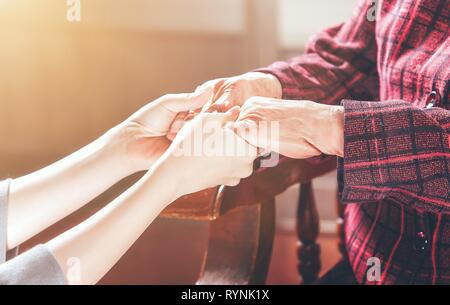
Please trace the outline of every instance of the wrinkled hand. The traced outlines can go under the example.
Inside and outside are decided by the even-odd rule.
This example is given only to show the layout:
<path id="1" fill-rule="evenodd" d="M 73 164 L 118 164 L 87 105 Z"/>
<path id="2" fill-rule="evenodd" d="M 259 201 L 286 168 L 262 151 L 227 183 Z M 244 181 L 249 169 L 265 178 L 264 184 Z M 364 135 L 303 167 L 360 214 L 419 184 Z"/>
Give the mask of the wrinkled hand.
<path id="1" fill-rule="evenodd" d="M 257 97 L 252 97 L 242 107 L 238 120 L 233 125 L 235 132 L 241 137 L 251 144 L 269 151 L 274 151 L 291 158 L 307 158 L 323 154 L 343 156 L 343 112 L 342 107 L 319 104 L 311 101 L 294 101 Z M 277 132 L 270 132 L 270 127 L 275 128 Z"/>
<path id="2" fill-rule="evenodd" d="M 234 106 L 242 106 L 246 100 L 253 96 L 260 96 L 276 98 L 281 98 L 281 86 L 277 78 L 270 74 L 255 72 L 252 72 L 232 77 L 213 80 L 207 82 L 197 88 L 195 92 L 206 92 L 205 97 L 204 105 L 201 112 L 225 112 Z M 168 139 L 173 139 L 184 124 L 195 116 L 196 112 L 188 115 L 182 113 L 174 122 L 168 135 Z"/>
<path id="3" fill-rule="evenodd" d="M 206 104 L 203 108 L 204 111 L 211 112 L 215 111 L 224 112 L 236 105 L 241 106 L 252 96 L 259 96 L 277 98 L 281 98 L 281 86 L 276 77 L 270 74 L 255 72 L 252 72 L 240 75 L 208 82 L 198 88 L 200 90 L 212 91 L 213 95 L 209 103 Z"/>
<path id="4" fill-rule="evenodd" d="M 247 177 L 253 172 L 253 162 L 257 156 L 257 148 L 249 144 L 244 140 L 236 135 L 227 125 L 235 121 L 239 114 L 239 108 L 231 108 L 227 113 L 206 113 L 200 114 L 182 128 L 165 154 L 160 161 L 167 171 L 173 172 L 174 179 L 178 181 L 177 191 L 180 196 L 219 185 L 236 186 L 241 179 Z"/>
<path id="5" fill-rule="evenodd" d="M 115 128 L 115 134 L 121 144 L 124 160 L 124 164 L 131 167 L 133 172 L 149 169 L 152 164 L 163 154 L 170 145 L 171 141 L 166 136 L 175 118 L 181 113 L 185 113 L 192 110 L 201 108 L 204 105 L 211 93 L 206 90 L 202 90 L 194 93 L 172 94 L 165 95 L 152 102 L 148 103 L 132 115 L 124 122 Z"/>

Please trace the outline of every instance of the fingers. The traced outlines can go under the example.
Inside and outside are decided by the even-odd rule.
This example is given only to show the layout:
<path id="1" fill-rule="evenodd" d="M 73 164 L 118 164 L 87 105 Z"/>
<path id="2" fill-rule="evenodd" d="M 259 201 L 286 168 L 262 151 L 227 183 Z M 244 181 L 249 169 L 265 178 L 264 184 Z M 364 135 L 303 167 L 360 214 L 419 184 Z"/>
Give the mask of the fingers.
<path id="1" fill-rule="evenodd" d="M 229 179 L 223 183 L 223 185 L 232 187 L 237 186 L 240 182 L 241 179 L 239 178 L 231 178 L 233 179 Z"/>
<path id="2" fill-rule="evenodd" d="M 218 100 L 212 99 L 210 103 L 205 106 L 202 110 L 204 112 L 210 113 L 219 112 L 221 113 L 226 111 L 229 110 L 232 104 L 228 100 L 228 95 L 226 96 L 220 96 Z"/>
<path id="3" fill-rule="evenodd" d="M 236 121 L 240 114 L 240 106 L 234 106 L 227 110 L 226 114 L 225 112 L 227 122 L 228 121 Z"/>
<path id="4" fill-rule="evenodd" d="M 226 115 L 229 119 L 226 127 L 231 129 L 238 136 L 250 144 L 261 149 L 258 153 L 264 153 L 265 151 L 270 149 L 270 141 L 277 139 L 271 139 L 271 137 L 276 137 L 270 129 L 270 123 L 266 122 L 267 118 L 265 116 L 264 112 L 273 102 L 269 99 L 262 97 L 253 97 L 248 99 L 242 107 L 234 106 L 226 112 Z M 222 119 L 226 121 L 225 117 Z"/>
<path id="5" fill-rule="evenodd" d="M 224 88 L 224 84 L 226 80 L 226 78 L 221 78 L 223 79 L 218 79 L 210 81 L 207 82 L 196 89 L 197 90 L 204 90 L 205 86 L 211 88 L 212 92 L 212 94 L 209 101 L 203 107 L 201 111 L 202 112 L 204 113 L 221 112 L 216 104 L 216 100 L 222 95 Z"/>
<path id="6" fill-rule="evenodd" d="M 267 111 L 273 103 L 272 99 L 254 96 L 250 98 L 245 102 L 240 111 L 240 114 L 236 122 L 232 124 L 232 128 L 235 133 L 252 145 L 258 147 L 258 154 L 261 155 L 271 151 L 275 143 L 279 141 L 277 132 L 274 129 L 272 125 L 271 119 L 267 117 L 266 113 Z"/>
<path id="7" fill-rule="evenodd" d="M 268 147 L 261 146 L 261 144 L 258 138 L 258 124 L 254 120 L 246 119 L 245 120 L 241 120 L 234 123 L 230 125 L 230 127 L 235 134 L 247 142 L 251 145 L 255 147 L 267 148 Z"/>
<path id="8" fill-rule="evenodd" d="M 243 105 L 241 110 L 241 114 L 246 114 L 244 113 L 250 112 L 256 108 L 263 108 L 271 105 L 274 103 L 279 103 L 279 100 L 274 99 L 270 98 L 255 96 L 253 96 L 248 99 L 247 99 Z"/>
<path id="9" fill-rule="evenodd" d="M 254 171 L 253 163 L 254 159 L 244 159 L 244 161 L 238 162 L 233 164 L 234 169 L 233 172 L 232 176 L 226 179 L 222 184 L 228 186 L 235 186 L 239 184 L 241 180 L 246 178 L 252 175 Z"/>
<path id="10" fill-rule="evenodd" d="M 179 112 L 174 119 L 166 136 L 166 138 L 172 141 L 176 136 L 179 131 L 189 120 L 190 113 L 188 112 Z"/>
<path id="11" fill-rule="evenodd" d="M 240 112 L 240 108 L 239 106 L 235 106 L 231 108 L 226 112 L 224 113 L 204 113 L 199 115 L 199 117 L 203 119 L 205 121 L 214 121 L 219 122 L 224 126 L 228 123 L 236 121 L 239 116 Z"/>
<path id="12" fill-rule="evenodd" d="M 216 79 L 210 80 L 197 87 L 195 91 L 212 90 L 212 93 L 215 94 L 215 92 L 219 90 L 219 89 L 222 85 L 225 82 L 226 78 L 218 78 L 220 79 Z"/>
<path id="13" fill-rule="evenodd" d="M 217 104 L 213 103 L 211 103 L 207 105 L 202 109 L 202 112 L 206 113 L 210 113 L 219 112 L 220 108 Z"/>
<path id="14" fill-rule="evenodd" d="M 168 94 L 162 97 L 159 102 L 163 107 L 172 112 L 176 113 L 194 110 L 198 109 L 204 106 L 210 99 L 212 95 L 212 89 L 206 87 L 201 90 L 197 90 L 192 93 Z"/>
<path id="15" fill-rule="evenodd" d="M 198 87 L 194 93 L 186 93 L 170 95 L 163 104 L 165 108 L 169 108 L 173 112 L 177 114 L 172 123 L 169 131 L 166 136 L 170 141 L 173 141 L 177 134 L 186 123 L 190 121 L 201 111 L 202 107 L 209 103 L 211 99 L 212 87 L 207 83 L 203 85 Z"/>
<path id="16" fill-rule="evenodd" d="M 212 110 L 220 112 L 225 112 L 229 110 L 234 104 L 231 99 L 230 93 L 225 93 L 221 95 L 211 106 L 209 110 L 211 111 Z"/>
<path id="17" fill-rule="evenodd" d="M 233 90 L 230 85 L 225 79 L 221 83 L 217 83 L 212 95 L 211 101 L 203 110 L 206 112 L 225 112 L 227 111 L 236 104 L 233 100 Z"/>
<path id="18" fill-rule="evenodd" d="M 249 162 L 244 165 L 245 166 L 240 167 L 237 173 L 237 176 L 242 179 L 245 178 L 249 177 L 253 172 L 254 171 L 253 166 L 253 162 Z"/>
<path id="19" fill-rule="evenodd" d="M 213 155 L 234 158 L 238 158 L 235 160 L 240 160 L 251 163 L 258 155 L 258 151 L 256 147 L 249 144 L 248 142 L 241 138 L 229 128 L 226 127 L 227 125 L 235 122 L 239 114 L 239 106 L 235 106 L 225 113 L 204 113 L 199 115 L 187 126 L 180 133 L 185 135 L 180 137 L 183 138 L 187 137 L 185 134 L 196 135 L 193 142 L 198 151 L 204 152 L 206 148 L 209 155 Z"/>

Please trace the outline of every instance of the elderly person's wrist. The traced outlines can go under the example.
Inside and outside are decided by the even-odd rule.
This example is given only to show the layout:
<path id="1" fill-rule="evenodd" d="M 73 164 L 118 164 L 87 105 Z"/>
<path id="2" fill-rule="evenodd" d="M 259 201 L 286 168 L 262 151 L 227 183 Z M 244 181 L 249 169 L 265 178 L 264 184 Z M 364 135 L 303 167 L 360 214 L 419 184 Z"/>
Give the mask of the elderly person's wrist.
<path id="1" fill-rule="evenodd" d="M 333 144 L 333 148 L 334 154 L 342 158 L 344 154 L 344 106 L 330 106 L 330 111 L 332 131 L 331 140 Z"/>
<path id="2" fill-rule="evenodd" d="M 343 134 L 344 116 L 344 110 L 342 106 L 328 105 L 321 104 L 309 101 L 302 101 L 302 105 L 298 110 L 297 116 L 301 118 L 305 121 L 303 125 L 305 129 L 303 132 L 313 145 L 323 153 L 329 155 L 343 156 L 343 146 L 344 138 Z"/>

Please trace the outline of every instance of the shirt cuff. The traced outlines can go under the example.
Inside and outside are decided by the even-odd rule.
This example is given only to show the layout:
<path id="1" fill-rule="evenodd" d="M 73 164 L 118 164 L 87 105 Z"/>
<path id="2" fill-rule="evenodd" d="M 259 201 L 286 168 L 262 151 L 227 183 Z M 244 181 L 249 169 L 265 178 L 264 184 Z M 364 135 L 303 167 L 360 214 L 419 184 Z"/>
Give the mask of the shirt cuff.
<path id="1" fill-rule="evenodd" d="M 366 188 L 384 184 L 389 176 L 387 167 L 380 165 L 380 160 L 385 160 L 391 157 L 387 141 L 395 141 L 395 147 L 402 151 L 404 145 L 409 144 L 403 138 L 395 136 L 397 129 L 407 128 L 408 124 L 403 124 L 406 117 L 404 114 L 396 112 L 391 113 L 390 110 L 395 109 L 397 110 L 411 105 L 403 101 L 388 101 L 372 102 L 348 100 L 344 100 L 340 103 L 344 108 L 344 147 L 343 170 L 343 181 L 342 202 L 349 203 L 376 202 L 383 199 L 386 195 L 386 191 L 370 191 Z"/>
<path id="2" fill-rule="evenodd" d="M 45 245 L 39 245 L 1 265 L 0 266 L 0 285 L 62 285 L 66 284 L 66 280 L 62 270 L 55 258 Z"/>

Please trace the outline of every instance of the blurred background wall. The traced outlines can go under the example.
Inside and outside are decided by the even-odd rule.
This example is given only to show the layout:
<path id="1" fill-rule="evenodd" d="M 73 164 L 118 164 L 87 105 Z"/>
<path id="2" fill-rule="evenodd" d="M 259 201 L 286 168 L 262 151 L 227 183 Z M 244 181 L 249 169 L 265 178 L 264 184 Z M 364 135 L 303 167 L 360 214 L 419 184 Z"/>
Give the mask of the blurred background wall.
<path id="1" fill-rule="evenodd" d="M 65 0 L 0 0 L 0 173 L 0 179 L 19 176 L 55 161 L 88 143 L 119 122 L 148 101 L 168 92 L 190 91 L 203 82 L 213 78 L 234 75 L 301 52 L 309 36 L 323 28 L 344 21 L 350 14 L 355 0 L 165 0 L 81 0 L 81 22 L 69 22 L 66 17 L 68 7 Z M 120 262 L 105 279 L 103 283 L 191 283 L 195 281 L 206 236 L 206 223 L 171 221 L 158 219 L 144 235 L 147 243 L 136 245 L 129 252 L 137 257 L 134 261 Z M 334 205 L 335 176 L 328 175 L 315 183 L 324 233 L 333 234 L 335 216 Z M 290 232 L 294 229 L 297 188 L 293 187 L 278 198 L 277 221 L 279 232 Z M 90 204 L 90 209 L 75 216 L 78 221 L 95 211 L 131 183 L 132 178 L 121 183 Z M 290 283 L 296 281 L 295 265 L 275 263 L 271 283 Z M 25 248 L 51 237 L 56 231 L 72 226 L 76 220 L 58 223 L 56 229 L 48 230 L 27 244 Z M 282 260 L 286 254 L 295 260 L 295 245 L 287 250 L 280 243 L 273 258 Z M 182 258 L 167 253 L 187 253 Z M 172 266 L 167 269 L 156 266 Z"/>

